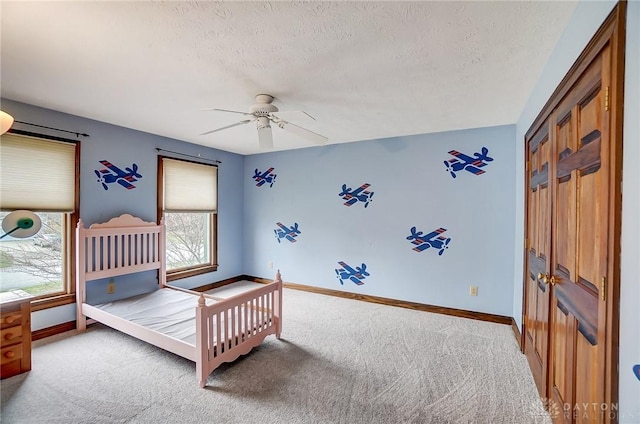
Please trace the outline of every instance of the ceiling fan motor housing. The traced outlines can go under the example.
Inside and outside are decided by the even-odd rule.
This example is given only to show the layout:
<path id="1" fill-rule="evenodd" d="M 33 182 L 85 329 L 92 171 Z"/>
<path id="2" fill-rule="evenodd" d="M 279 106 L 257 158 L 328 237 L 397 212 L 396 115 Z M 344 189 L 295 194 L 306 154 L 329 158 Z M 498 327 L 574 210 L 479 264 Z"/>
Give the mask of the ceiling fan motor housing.
<path id="1" fill-rule="evenodd" d="M 260 94 L 256 96 L 256 103 L 250 107 L 250 111 L 254 116 L 258 117 L 263 116 L 267 116 L 271 113 L 278 111 L 278 108 L 272 104 L 274 97 L 270 95 L 264 94 Z"/>

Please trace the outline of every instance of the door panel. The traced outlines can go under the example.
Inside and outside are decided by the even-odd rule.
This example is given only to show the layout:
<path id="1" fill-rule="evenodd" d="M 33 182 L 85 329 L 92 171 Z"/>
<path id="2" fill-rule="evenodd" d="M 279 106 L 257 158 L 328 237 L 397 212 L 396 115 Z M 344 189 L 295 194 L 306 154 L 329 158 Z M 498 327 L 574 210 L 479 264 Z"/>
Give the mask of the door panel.
<path id="1" fill-rule="evenodd" d="M 554 243 L 557 269 L 568 279 L 575 279 L 576 271 L 576 197 L 576 179 L 572 177 L 571 173 L 561 175 L 556 186 L 555 198 L 557 205 L 554 218 L 555 224 Z M 577 150 L 577 142 L 575 135 L 576 116 L 569 112 L 557 126 L 557 134 L 556 139 L 559 164 Z"/>
<path id="2" fill-rule="evenodd" d="M 593 377 L 598 375 L 597 359 L 599 354 L 597 346 L 592 345 L 582 333 L 578 333 L 576 345 L 575 388 L 575 394 L 574 405 L 581 405 L 580 409 L 575 407 L 573 417 L 576 423 L 597 423 L 600 419 L 600 407 L 602 404 L 602 399 L 600 391 L 597 386 L 593 384 Z"/>
<path id="3" fill-rule="evenodd" d="M 567 98 L 558 108 L 564 119 L 550 122 L 554 127 L 552 140 L 556 142 L 552 161 L 556 163 L 552 185 L 554 204 L 552 230 L 553 238 L 551 264 L 552 269 L 550 351 L 549 368 L 550 396 L 565 411 L 555 421 L 570 423 L 599 422 L 601 418 L 598 406 L 604 403 L 603 377 L 597 362 L 604 362 L 604 328 L 597 328 L 601 315 L 605 313 L 605 303 L 599 298 L 600 283 L 607 273 L 609 176 L 607 163 L 601 159 L 606 156 L 607 127 L 603 125 L 607 116 L 603 103 L 604 87 L 608 84 L 603 79 L 602 67 L 609 50 L 605 49 L 599 59 L 593 62 Z"/>
<path id="4" fill-rule="evenodd" d="M 546 381 L 548 358 L 549 289 L 545 279 L 538 276 L 549 274 L 549 263 L 551 211 L 549 177 L 550 142 L 547 127 L 543 127 L 542 131 L 534 137 L 527 147 L 528 165 L 528 220 L 527 225 L 529 237 L 529 247 L 527 255 L 527 302 L 525 306 L 525 323 L 524 327 L 525 341 L 525 352 L 541 395 L 546 391 Z"/>

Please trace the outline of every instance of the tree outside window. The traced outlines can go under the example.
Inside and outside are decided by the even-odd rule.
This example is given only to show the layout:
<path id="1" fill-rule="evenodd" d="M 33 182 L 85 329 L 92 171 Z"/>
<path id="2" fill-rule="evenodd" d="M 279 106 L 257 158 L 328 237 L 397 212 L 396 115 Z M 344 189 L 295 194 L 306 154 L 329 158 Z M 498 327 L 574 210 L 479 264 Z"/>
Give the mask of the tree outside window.
<path id="1" fill-rule="evenodd" d="M 42 222 L 42 227 L 36 235 L 25 239 L 13 238 L 10 235 L 0 240 L 0 292 L 21 289 L 35 296 L 65 293 L 63 266 L 64 257 L 63 246 L 64 233 L 63 228 L 64 214 L 37 212 Z M 0 212 L 0 222 L 4 219 L 8 212 Z"/>

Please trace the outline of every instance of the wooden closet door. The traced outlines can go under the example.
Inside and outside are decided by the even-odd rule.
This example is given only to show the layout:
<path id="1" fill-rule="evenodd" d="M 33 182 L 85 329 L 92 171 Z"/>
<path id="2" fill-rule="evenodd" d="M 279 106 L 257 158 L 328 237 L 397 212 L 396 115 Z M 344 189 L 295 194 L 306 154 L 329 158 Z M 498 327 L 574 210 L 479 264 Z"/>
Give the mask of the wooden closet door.
<path id="1" fill-rule="evenodd" d="M 548 127 L 545 123 L 527 144 L 527 177 L 528 207 L 527 222 L 528 236 L 526 290 L 526 301 L 524 317 L 525 352 L 537 386 L 541 396 L 546 396 L 549 333 L 548 324 L 550 303 L 548 280 L 550 267 L 551 229 L 551 189 L 549 184 L 551 149 Z"/>
<path id="2" fill-rule="evenodd" d="M 541 396 L 548 401 L 549 410 L 555 423 L 608 423 L 617 421 L 618 379 L 618 356 L 621 196 L 622 120 L 626 2 L 619 2 L 596 33 L 547 102 L 525 135 L 527 167 L 526 274 L 524 279 L 523 326 L 522 342 Z M 549 345 L 540 340 L 546 331 Z M 549 244 L 544 243 L 545 234 L 549 234 Z M 549 226 L 550 233 L 545 233 L 543 225 Z"/>
<path id="3" fill-rule="evenodd" d="M 607 275 L 609 232 L 609 120 L 607 92 L 609 85 L 610 50 L 607 46 L 587 67 L 572 89 L 551 116 L 552 160 L 555 164 L 552 182 L 553 203 L 552 224 L 552 239 L 550 327 L 549 396 L 563 411 L 554 421 L 564 423 L 603 422 L 600 408 L 604 403 L 604 378 L 606 318 L 605 286 Z"/>

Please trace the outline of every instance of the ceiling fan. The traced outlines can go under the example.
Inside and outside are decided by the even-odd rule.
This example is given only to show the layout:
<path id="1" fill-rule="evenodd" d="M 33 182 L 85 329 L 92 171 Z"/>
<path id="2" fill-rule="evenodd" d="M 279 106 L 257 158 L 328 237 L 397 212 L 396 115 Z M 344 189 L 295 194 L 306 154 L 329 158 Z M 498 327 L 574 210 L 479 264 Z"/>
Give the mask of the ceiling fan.
<path id="1" fill-rule="evenodd" d="M 259 146 L 266 149 L 273 148 L 273 139 L 271 127 L 271 123 L 275 124 L 280 128 L 319 144 L 323 144 L 327 142 L 328 138 L 314 132 L 284 120 L 274 114 L 280 110 L 272 104 L 274 97 L 267 94 L 258 94 L 255 99 L 256 103 L 250 107 L 249 112 L 245 112 L 214 108 L 202 109 L 208 111 L 216 111 L 227 112 L 245 115 L 247 119 L 241 121 L 233 124 L 202 133 L 201 135 L 205 135 L 220 131 L 237 126 L 253 122 L 257 122 Z M 300 112 L 314 120 L 312 116 L 305 112 Z"/>

